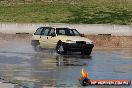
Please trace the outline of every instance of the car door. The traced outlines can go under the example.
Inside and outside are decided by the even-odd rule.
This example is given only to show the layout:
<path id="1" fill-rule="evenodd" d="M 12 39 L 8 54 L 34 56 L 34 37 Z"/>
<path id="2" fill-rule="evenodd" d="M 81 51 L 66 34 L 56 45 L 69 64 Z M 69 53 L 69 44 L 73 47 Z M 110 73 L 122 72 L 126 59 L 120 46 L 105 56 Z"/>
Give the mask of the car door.
<path id="1" fill-rule="evenodd" d="M 48 35 L 50 31 L 50 28 L 46 27 L 48 28 L 43 28 L 43 32 L 42 30 L 40 37 L 40 41 L 39 41 L 42 48 L 48 48 L 49 46 L 48 42 L 48 38 L 49 36 Z"/>
<path id="2" fill-rule="evenodd" d="M 48 42 L 47 43 L 49 44 L 49 48 L 55 48 L 58 41 L 58 39 L 54 28 L 52 28 L 49 33 L 48 36 Z"/>

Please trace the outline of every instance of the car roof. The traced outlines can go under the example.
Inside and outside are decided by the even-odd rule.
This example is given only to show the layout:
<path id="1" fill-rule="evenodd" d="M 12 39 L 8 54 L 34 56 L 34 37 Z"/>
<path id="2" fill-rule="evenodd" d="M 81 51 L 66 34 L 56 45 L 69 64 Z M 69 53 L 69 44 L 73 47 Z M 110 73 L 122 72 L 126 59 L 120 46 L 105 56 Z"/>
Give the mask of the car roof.
<path id="1" fill-rule="evenodd" d="M 71 29 L 67 27 L 57 27 L 59 28 L 55 27 L 38 27 L 41 28 L 49 28 L 60 29 Z"/>
<path id="2" fill-rule="evenodd" d="M 52 27 L 38 27 L 41 28 L 54 28 Z"/>
<path id="3" fill-rule="evenodd" d="M 61 27 L 63 28 L 60 27 L 55 29 L 68 29 L 70 28 L 65 28 Z"/>

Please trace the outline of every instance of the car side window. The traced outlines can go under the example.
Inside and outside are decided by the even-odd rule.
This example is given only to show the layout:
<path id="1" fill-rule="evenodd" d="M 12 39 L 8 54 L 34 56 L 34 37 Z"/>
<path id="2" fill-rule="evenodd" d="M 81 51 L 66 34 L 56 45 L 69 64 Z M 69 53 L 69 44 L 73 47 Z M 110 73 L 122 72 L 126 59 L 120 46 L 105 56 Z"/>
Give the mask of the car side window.
<path id="1" fill-rule="evenodd" d="M 64 29 L 58 29 L 57 32 L 58 35 L 65 35 L 66 34 Z"/>
<path id="2" fill-rule="evenodd" d="M 40 35 L 43 29 L 44 28 L 38 28 L 34 34 L 35 35 Z"/>
<path id="3" fill-rule="evenodd" d="M 72 36 L 76 35 L 74 34 L 73 30 L 69 30 L 71 36 Z"/>
<path id="4" fill-rule="evenodd" d="M 73 29 L 73 33 L 77 36 L 81 35 L 80 34 L 76 29 Z"/>
<path id="5" fill-rule="evenodd" d="M 48 36 L 50 29 L 49 28 L 45 28 L 42 33 L 43 36 Z"/>
<path id="6" fill-rule="evenodd" d="M 53 34 L 55 34 L 55 29 L 50 29 L 50 31 L 48 35 L 51 36 Z"/>

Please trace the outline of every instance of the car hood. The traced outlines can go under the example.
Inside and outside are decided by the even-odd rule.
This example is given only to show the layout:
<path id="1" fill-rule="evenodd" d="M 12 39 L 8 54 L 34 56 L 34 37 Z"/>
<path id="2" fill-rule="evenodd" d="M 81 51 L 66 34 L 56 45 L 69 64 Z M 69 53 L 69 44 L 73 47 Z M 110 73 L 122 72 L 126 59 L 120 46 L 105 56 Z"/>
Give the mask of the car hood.
<path id="1" fill-rule="evenodd" d="M 78 41 L 82 41 L 91 42 L 89 43 L 93 42 L 89 39 L 84 37 L 76 36 L 64 36 L 62 37 L 66 40 Z"/>

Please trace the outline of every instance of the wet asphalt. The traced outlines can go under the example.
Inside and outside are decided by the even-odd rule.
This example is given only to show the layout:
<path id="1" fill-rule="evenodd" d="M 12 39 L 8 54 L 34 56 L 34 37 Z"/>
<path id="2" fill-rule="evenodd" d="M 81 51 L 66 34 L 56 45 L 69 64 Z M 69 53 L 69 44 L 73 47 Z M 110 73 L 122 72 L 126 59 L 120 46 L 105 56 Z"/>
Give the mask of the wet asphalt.
<path id="1" fill-rule="evenodd" d="M 78 88 L 82 87 L 79 82 L 78 80 L 81 76 L 81 70 L 83 66 L 87 72 L 88 71 L 90 80 L 91 79 L 127 79 L 132 80 L 132 49 L 107 49 L 109 50 L 100 49 L 96 50 L 94 49 L 91 55 L 92 56 L 83 56 L 79 53 L 69 53 L 66 55 L 59 55 L 53 50 L 44 50 L 41 52 L 35 52 L 30 45 L 28 45 L 21 43 L 21 45 L 26 45 L 22 47 L 16 47 L 17 43 L 14 43 L 0 49 L 0 79 L 6 81 L 5 85 L 8 82 L 16 85 L 17 86 L 13 88 L 21 88 L 19 87 L 26 88 L 37 88 L 54 87 L 58 88 L 71 87 Z M 88 88 L 132 88 L 132 86 L 95 86 L 89 87 L 88 85 Z M 1 86 L 0 84 L 0 88 L 2 88 Z"/>

